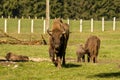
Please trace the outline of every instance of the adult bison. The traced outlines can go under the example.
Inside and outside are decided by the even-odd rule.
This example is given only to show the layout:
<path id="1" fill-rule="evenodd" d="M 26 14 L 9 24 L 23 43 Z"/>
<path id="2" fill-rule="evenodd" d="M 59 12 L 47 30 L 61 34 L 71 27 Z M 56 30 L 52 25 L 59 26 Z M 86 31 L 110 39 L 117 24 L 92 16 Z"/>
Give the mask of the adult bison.
<path id="1" fill-rule="evenodd" d="M 87 40 L 85 45 L 85 49 L 88 56 L 88 62 L 90 62 L 90 60 L 94 62 L 95 64 L 97 62 L 97 58 L 100 46 L 100 39 L 96 36 L 90 36 Z"/>
<path id="2" fill-rule="evenodd" d="M 56 66 L 60 68 L 61 66 L 61 62 L 64 66 L 65 64 L 65 57 L 67 44 L 69 37 L 69 25 L 67 23 L 63 23 L 61 19 L 59 17 L 57 20 L 56 18 L 53 22 L 52 26 L 52 30 L 50 31 L 51 30 L 47 30 L 47 31 L 50 36 L 49 41 L 50 41 L 49 44 L 50 42 L 49 50 L 49 54 L 52 61 L 55 65 Z"/>

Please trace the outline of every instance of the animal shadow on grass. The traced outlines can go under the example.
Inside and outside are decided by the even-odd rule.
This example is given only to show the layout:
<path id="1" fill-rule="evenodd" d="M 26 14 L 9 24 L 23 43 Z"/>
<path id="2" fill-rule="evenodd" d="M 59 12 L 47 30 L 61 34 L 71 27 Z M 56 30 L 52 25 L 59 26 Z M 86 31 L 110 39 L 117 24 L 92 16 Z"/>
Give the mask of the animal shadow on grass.
<path id="1" fill-rule="evenodd" d="M 5 59 L 0 59 L 0 62 L 27 62 L 29 61 L 19 60 L 9 61 Z"/>
<path id="2" fill-rule="evenodd" d="M 61 65 L 65 68 L 70 68 L 81 67 L 83 65 L 78 64 L 68 63 L 64 65 Z"/>
<path id="3" fill-rule="evenodd" d="M 5 59 L 0 59 L 0 62 L 4 62 L 8 60 Z"/>
<path id="4" fill-rule="evenodd" d="M 101 73 L 91 76 L 88 77 L 93 77 L 106 78 L 114 78 L 112 77 L 120 78 L 120 72 L 114 72 L 110 73 Z"/>
<path id="5" fill-rule="evenodd" d="M 5 59 L 0 59 L 0 67 L 1 65 L 5 66 L 16 65 L 16 62 L 28 62 L 26 61 L 9 61 Z"/>

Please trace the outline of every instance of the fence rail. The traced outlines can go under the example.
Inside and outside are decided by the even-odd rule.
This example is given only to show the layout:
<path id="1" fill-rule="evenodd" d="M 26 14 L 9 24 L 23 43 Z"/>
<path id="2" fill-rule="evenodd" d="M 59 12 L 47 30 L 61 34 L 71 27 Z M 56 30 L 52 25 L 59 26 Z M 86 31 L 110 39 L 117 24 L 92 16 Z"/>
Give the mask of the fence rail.
<path id="1" fill-rule="evenodd" d="M 83 22 L 85 20 L 80 19 L 79 21 L 79 25 L 74 27 L 80 27 L 79 28 L 79 32 L 83 32 L 84 25 Z M 35 19 L 29 19 L 30 21 L 30 32 L 33 33 L 34 33 L 34 28 L 35 24 L 33 23 L 35 23 Z M 17 28 L 17 33 L 20 34 L 21 32 L 21 19 L 17 19 L 17 25 L 18 23 Z M 4 19 L 3 17 L 4 23 L 4 32 L 7 33 L 8 26 L 9 24 L 8 23 L 8 19 Z M 95 19 L 91 18 L 90 23 L 89 27 L 90 25 L 90 32 L 94 32 L 94 20 Z M 44 19 L 42 23 L 37 23 L 42 26 L 42 33 L 46 34 L 44 33 L 46 33 L 45 21 Z M 115 31 L 116 29 L 116 18 L 114 17 L 112 22 L 113 26 L 112 24 L 112 30 Z M 102 24 L 101 27 L 101 31 L 105 31 L 105 21 L 103 16 L 101 23 Z M 66 21 L 69 25 L 70 23 L 70 27 L 72 22 L 71 21 L 71 20 L 67 19 Z M 75 26 L 71 26 L 73 27 Z M 9 17 L 9 19 L 10 19 L 10 18 Z M 76 21 L 76 20 L 75 19 L 75 21 Z M 14 23 L 14 22 L 13 21 L 13 23 Z M 71 27 L 71 29 L 72 29 L 72 28 Z M 78 29 L 77 28 L 77 30 L 78 30 Z"/>

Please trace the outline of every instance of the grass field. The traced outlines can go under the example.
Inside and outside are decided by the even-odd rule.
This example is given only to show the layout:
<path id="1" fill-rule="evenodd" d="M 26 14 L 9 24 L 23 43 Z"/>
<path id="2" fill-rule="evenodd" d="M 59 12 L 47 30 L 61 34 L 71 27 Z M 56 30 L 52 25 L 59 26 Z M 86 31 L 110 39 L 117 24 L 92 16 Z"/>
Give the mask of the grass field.
<path id="1" fill-rule="evenodd" d="M 73 22 L 75 21 L 71 21 L 70 26 L 71 24 L 70 28 L 71 32 L 66 52 L 66 62 L 67 62 L 66 66 L 60 69 L 57 69 L 50 61 L 34 62 L 20 62 L 8 65 L 4 64 L 1 61 L 0 66 L 0 79 L 3 80 L 119 80 L 120 78 L 120 35 L 120 31 L 119 26 L 120 28 L 120 23 L 118 22 L 117 21 L 116 28 L 117 29 L 116 31 L 112 31 L 112 21 L 108 21 L 104 24 L 108 27 L 106 27 L 104 32 L 101 31 L 101 26 L 100 21 L 95 21 L 96 23 L 94 24 L 95 26 L 94 32 L 91 33 L 90 31 L 90 27 L 89 22 L 91 21 L 84 21 L 83 24 L 84 28 L 82 33 L 79 32 L 79 21 Z M 88 62 L 82 63 L 77 63 L 76 60 L 76 56 L 75 52 L 79 44 L 84 44 L 86 40 L 90 35 L 97 35 L 101 40 L 101 45 L 98 58 L 98 63 L 92 64 L 94 63 L 86 63 Z M 5 53 L 12 52 L 18 54 L 25 55 L 30 57 L 39 58 L 44 58 L 49 59 L 48 50 L 49 45 L 16 45 L 4 44 L 0 44 L 0 57 L 3 57 L 7 54 Z M 41 39 L 40 36 L 41 38 L 38 28 L 34 34 L 32 34 L 29 33 L 29 29 L 25 26 L 23 29 L 23 33 L 19 34 L 16 33 L 18 32 L 14 32 L 16 28 L 14 28 L 16 27 L 11 25 L 13 25 L 12 23 L 7 26 L 10 26 L 9 30 L 9 34 L 19 39 L 27 39 L 27 41 L 30 37 L 30 35 L 32 35 L 32 39 Z M 48 41 L 48 34 L 44 34 L 46 41 Z M 5 25 L 1 23 L 0 27 L 2 30 L 2 25 Z M 37 22 L 36 20 L 36 27 L 39 26 Z M 2 21 L 0 18 L 0 22 Z M 17 66 L 17 67 L 14 66 L 18 65 Z M 18 24 L 13 24 L 16 25 Z M 28 29 L 28 33 L 27 31 Z"/>

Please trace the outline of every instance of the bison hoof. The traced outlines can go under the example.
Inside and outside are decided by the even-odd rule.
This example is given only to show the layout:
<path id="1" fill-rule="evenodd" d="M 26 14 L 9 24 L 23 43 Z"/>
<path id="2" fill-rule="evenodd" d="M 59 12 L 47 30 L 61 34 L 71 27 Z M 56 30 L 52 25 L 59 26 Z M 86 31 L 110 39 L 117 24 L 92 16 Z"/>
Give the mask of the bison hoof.
<path id="1" fill-rule="evenodd" d="M 55 61 L 53 62 L 56 67 L 58 66 L 58 63 Z"/>

